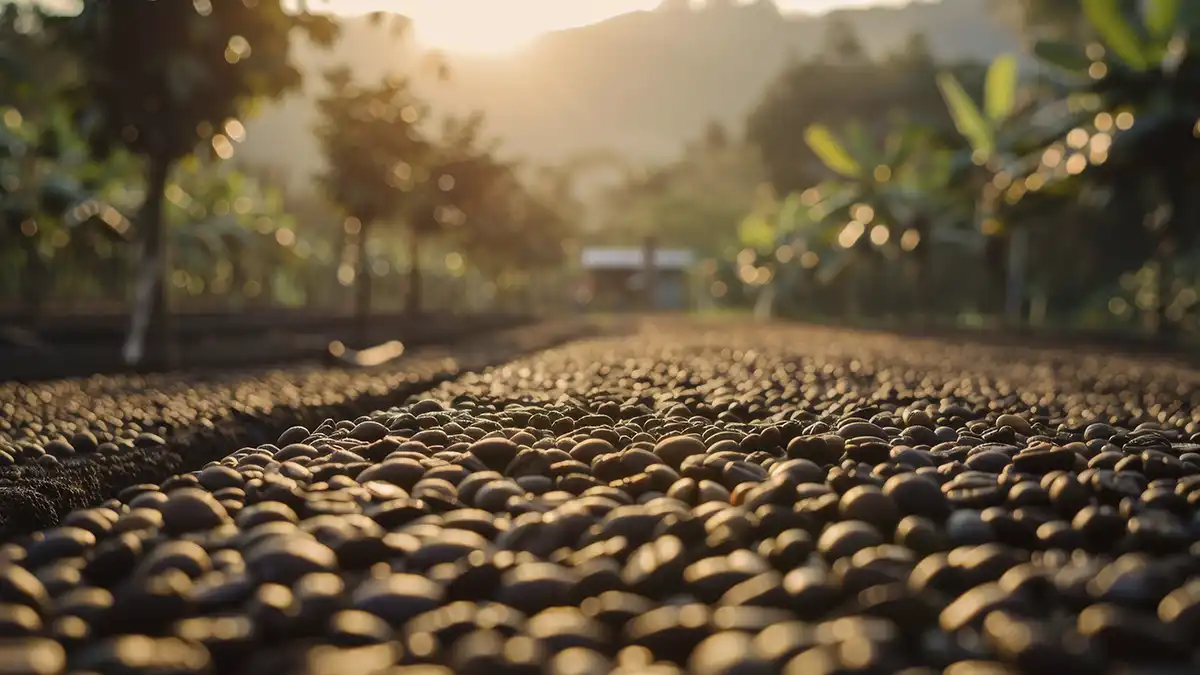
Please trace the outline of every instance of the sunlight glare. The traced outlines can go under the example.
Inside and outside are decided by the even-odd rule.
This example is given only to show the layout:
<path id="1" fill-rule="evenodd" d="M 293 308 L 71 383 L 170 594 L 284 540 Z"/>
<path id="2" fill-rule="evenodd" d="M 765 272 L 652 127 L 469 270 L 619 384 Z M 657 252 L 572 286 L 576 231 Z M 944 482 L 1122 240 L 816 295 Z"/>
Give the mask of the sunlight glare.
<path id="1" fill-rule="evenodd" d="M 628 12 L 654 10 L 662 0 L 310 0 L 312 5 L 339 13 L 353 14 L 377 11 L 396 12 L 413 18 L 413 36 L 420 46 L 453 53 L 486 56 L 505 56 L 517 52 L 548 32 L 585 26 Z M 782 12 L 819 13 L 841 8 L 871 5 L 900 5 L 910 0 L 776 0 Z M 293 7 L 299 0 L 287 0 Z"/>
<path id="2" fill-rule="evenodd" d="M 514 0 L 502 3 L 491 0 L 439 0 L 438 2 L 414 3 L 410 11 L 413 18 L 414 37 L 421 46 L 452 52 L 485 55 L 503 55 L 518 51 L 546 32 L 557 28 L 584 25 L 597 19 L 595 6 L 589 7 L 589 3 L 574 3 L 557 0 Z"/>

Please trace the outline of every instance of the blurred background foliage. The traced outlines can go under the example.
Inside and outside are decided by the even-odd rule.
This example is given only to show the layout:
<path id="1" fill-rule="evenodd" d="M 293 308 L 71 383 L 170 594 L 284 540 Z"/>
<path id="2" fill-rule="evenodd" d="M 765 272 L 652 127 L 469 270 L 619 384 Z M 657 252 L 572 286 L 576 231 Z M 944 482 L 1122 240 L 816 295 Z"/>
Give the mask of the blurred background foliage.
<path id="1" fill-rule="evenodd" d="M 546 37 L 539 49 L 559 54 L 563 72 L 610 47 L 612 69 L 580 83 L 572 102 L 531 95 L 476 113 L 440 90 L 461 81 L 486 91 L 479 64 L 406 52 L 385 68 L 352 68 L 332 57 L 365 34 L 361 22 L 271 0 L 177 2 L 86 0 L 79 13 L 55 14 L 28 3 L 0 3 L 0 301 L 6 313 L 35 326 L 44 315 L 84 311 L 132 312 L 131 344 L 153 346 L 174 312 L 289 307 L 326 311 L 463 311 L 504 306 L 556 311 L 569 305 L 579 282 L 578 255 L 581 246 L 639 246 L 646 238 L 694 252 L 693 301 L 703 307 L 753 310 L 762 315 L 896 323 L 1082 327 L 1173 336 L 1197 330 L 1198 276 L 1200 60 L 1195 53 L 1200 4 L 1167 0 L 974 0 L 1015 46 L 979 56 L 950 41 L 963 3 L 934 3 L 884 14 L 836 12 L 799 43 L 800 27 L 764 2 L 713 13 L 668 2 L 658 11 Z M 742 65 L 784 64 L 739 98 L 742 113 L 731 115 L 726 104 L 736 86 L 698 86 L 712 106 L 675 95 L 691 82 L 671 59 L 700 43 L 719 58 L 711 33 L 737 41 L 752 26 L 760 42 L 792 50 Z M 566 147 L 557 160 L 521 158 L 505 133 L 523 120 L 554 140 L 573 118 L 571 137 L 613 134 L 587 124 L 637 118 L 689 137 L 676 151 L 648 158 L 613 147 Z M 629 45 L 636 22 L 670 21 L 665 55 L 626 63 L 613 45 Z M 640 64 L 659 84 L 640 87 L 640 104 L 607 105 L 597 97 L 618 69 Z M 392 44 L 408 44 L 409 22 L 379 13 L 367 21 Z M 874 36 L 887 23 L 918 26 L 884 48 Z M 311 145 L 321 158 L 315 169 L 295 154 Z M 282 136 L 297 119 L 312 122 L 298 137 Z M 743 51 L 724 59 L 727 67 L 755 56 Z M 524 74 L 538 82 L 550 76 L 531 67 Z M 711 108 L 707 124 L 689 121 Z"/>
<path id="2" fill-rule="evenodd" d="M 990 62 L 934 63 L 918 39 L 890 58 L 866 58 L 843 26 L 831 25 L 826 51 L 791 67 L 770 87 L 748 121 L 747 143 L 760 151 L 769 187 L 740 226 L 740 247 L 704 264 L 709 291 L 727 304 L 756 305 L 759 313 L 881 321 L 1030 325 L 1145 331 L 1166 339 L 1195 325 L 1196 153 L 1200 116 L 1194 35 L 1199 6 L 1169 1 L 1085 0 L 1081 1 L 993 3 L 996 16 L 1017 31 L 1027 51 L 999 56 Z M 730 267 L 741 286 L 735 294 L 719 270 Z"/>
<path id="3" fill-rule="evenodd" d="M 264 103 L 300 88 L 305 75 L 293 62 L 292 42 L 328 48 L 338 37 L 338 24 L 329 16 L 286 10 L 280 0 L 170 3 L 85 1 L 77 13 L 59 14 L 30 3 L 0 3 L 0 210 L 4 233 L 0 254 L 0 304 L 34 327 L 48 313 L 133 311 L 130 359 L 170 357 L 151 353 L 178 311 L 241 311 L 265 305 L 346 311 L 355 296 L 363 316 L 371 309 L 371 278 L 389 278 L 373 306 L 421 313 L 425 294 L 459 310 L 496 304 L 496 287 L 522 283 L 511 274 L 561 264 L 570 230 L 561 202 L 516 177 L 519 167 L 498 159 L 482 113 L 458 117 L 431 114 L 422 98 L 406 89 L 404 64 L 377 83 L 358 84 L 346 69 L 330 70 L 316 136 L 321 138 L 329 167 L 318 189 L 291 181 L 285 166 L 238 158 L 246 125 Z M 391 24 L 396 40 L 406 39 L 406 21 L 380 14 L 371 20 Z M 425 291 L 420 270 L 429 266 L 437 283 Z"/>

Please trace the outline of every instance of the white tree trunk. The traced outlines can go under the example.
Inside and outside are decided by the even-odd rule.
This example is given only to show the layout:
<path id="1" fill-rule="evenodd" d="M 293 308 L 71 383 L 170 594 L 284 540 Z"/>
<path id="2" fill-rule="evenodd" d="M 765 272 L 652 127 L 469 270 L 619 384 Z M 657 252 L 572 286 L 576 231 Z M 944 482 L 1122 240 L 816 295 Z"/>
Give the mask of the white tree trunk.
<path id="1" fill-rule="evenodd" d="M 773 318 L 776 293 L 776 282 L 774 279 L 772 282 L 762 287 L 757 297 L 753 312 L 755 320 L 766 321 Z"/>

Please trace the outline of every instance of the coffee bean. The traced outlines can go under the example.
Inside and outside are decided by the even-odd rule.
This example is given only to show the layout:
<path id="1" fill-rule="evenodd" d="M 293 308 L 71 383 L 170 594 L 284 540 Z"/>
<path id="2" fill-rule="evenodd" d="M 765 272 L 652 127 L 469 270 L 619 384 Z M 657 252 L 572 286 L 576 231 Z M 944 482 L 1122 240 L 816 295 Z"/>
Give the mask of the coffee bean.
<path id="1" fill-rule="evenodd" d="M 255 578 L 265 583 L 276 583 L 290 585 L 305 575 L 309 574 L 332 571 L 337 566 L 337 557 L 329 547 L 317 541 L 296 536 L 285 535 L 270 538 L 250 548 L 246 555 L 246 564 L 249 571 Z"/>
<path id="2" fill-rule="evenodd" d="M 107 673 L 147 671 L 151 672 L 204 673 L 211 669 L 211 656 L 203 646 L 176 638 L 156 638 L 140 635 L 128 635 L 106 640 L 84 651 L 72 664 L 80 670 Z"/>
<path id="3" fill-rule="evenodd" d="M 61 558 L 80 556 L 97 543 L 97 537 L 91 532 L 82 528 L 65 526 L 47 531 L 27 548 L 24 564 L 29 567 L 35 569 Z"/>
<path id="4" fill-rule="evenodd" d="M 24 675 L 50 675 L 63 672 L 67 664 L 66 650 L 55 640 L 42 637 L 29 637 L 19 638 L 7 637 L 0 639 L 0 662 L 3 672 Z"/>
<path id="5" fill-rule="evenodd" d="M 712 635 L 700 642 L 692 652 L 688 663 L 689 671 L 701 675 L 766 674 L 774 671 L 767 659 L 757 653 L 754 640 L 748 634 L 729 631 Z"/>
<path id="6" fill-rule="evenodd" d="M 228 517 L 225 509 L 210 493 L 194 488 L 182 488 L 171 493 L 161 507 L 163 526 L 168 532 L 179 534 L 211 529 L 226 521 Z"/>
<path id="7" fill-rule="evenodd" d="M 0 390 L 0 483 L 20 486 L 27 472 L 98 470 L 97 485 L 60 499 L 51 484 L 38 489 L 56 513 L 0 547 L 0 598 L 13 634 L 52 639 L 74 670 L 136 669 L 120 649 L 91 659 L 120 635 L 183 640 L 208 654 L 194 666 L 152 662 L 147 667 L 174 672 L 345 671 L 348 663 L 406 672 L 987 672 L 1107 672 L 1116 663 L 1188 673 L 1196 624 L 1191 593 L 1200 491 L 1200 423 L 1183 394 L 1200 382 L 1188 368 L 939 342 L 927 343 L 831 331 L 821 339 L 790 339 L 826 329 L 728 325 L 714 332 L 681 320 L 633 340 L 599 337 L 460 378 L 441 361 L 416 379 L 381 367 L 362 377 L 316 370 L 307 384 L 291 370 L 268 377 L 276 392 L 223 418 L 208 393 L 254 392 L 195 378 L 179 384 L 195 413 L 177 409 L 162 379 L 140 385 L 153 395 L 121 392 L 131 411 L 115 411 L 114 395 L 87 388 L 99 409 L 93 420 L 50 397 L 57 420 L 33 417 L 34 406 Z M 409 403 L 361 415 L 355 397 L 392 395 Z M 200 445 L 187 440 L 199 414 L 214 430 Z M 445 382 L 411 398 L 407 389 L 433 375 Z"/>
<path id="8" fill-rule="evenodd" d="M 368 442 L 376 441 L 381 439 L 388 435 L 389 429 L 384 425 L 373 420 L 366 420 L 354 426 L 349 435 L 352 438 Z"/>
<path id="9" fill-rule="evenodd" d="M 901 515 L 896 503 L 891 497 L 878 487 L 867 485 L 860 485 L 849 490 L 840 498 L 839 511 L 841 517 L 848 520 L 865 522 L 884 532 L 892 530 L 900 519 Z"/>
<path id="10" fill-rule="evenodd" d="M 353 609 L 361 610 L 379 617 L 392 626 L 400 626 L 413 617 L 437 606 L 443 594 L 442 588 L 435 583 L 421 576 L 410 574 L 391 574 L 385 577 L 368 579 L 352 594 L 351 603 Z"/>
<path id="11" fill-rule="evenodd" d="M 519 450 L 519 446 L 506 438 L 488 438 L 476 441 L 469 446 L 468 452 L 487 466 L 491 470 L 501 472 L 513 461 Z"/>

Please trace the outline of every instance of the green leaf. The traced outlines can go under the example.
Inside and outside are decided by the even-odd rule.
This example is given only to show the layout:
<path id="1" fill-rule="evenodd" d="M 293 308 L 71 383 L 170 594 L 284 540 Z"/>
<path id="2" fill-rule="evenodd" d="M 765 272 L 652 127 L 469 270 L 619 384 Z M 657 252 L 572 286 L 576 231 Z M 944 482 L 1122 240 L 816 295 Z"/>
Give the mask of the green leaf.
<path id="1" fill-rule="evenodd" d="M 865 166 L 869 170 L 879 163 L 878 153 L 873 141 L 862 122 L 856 119 L 846 124 L 843 128 L 842 135 L 844 139 L 844 146 L 849 154 L 861 165 Z"/>
<path id="2" fill-rule="evenodd" d="M 1178 8 L 1176 20 L 1178 25 L 1183 29 L 1189 31 L 1194 31 L 1200 28 L 1200 3 L 1192 2 L 1187 2 Z"/>
<path id="3" fill-rule="evenodd" d="M 913 156 L 926 139 L 928 131 L 924 128 L 915 124 L 906 124 L 901 127 L 892 131 L 885 140 L 885 151 L 881 163 L 887 166 L 892 170 L 893 180 L 898 180 L 900 175 L 904 172 Z"/>
<path id="4" fill-rule="evenodd" d="M 1179 16 L 1180 0 L 1145 0 L 1145 23 L 1148 33 L 1153 37 L 1161 41 L 1166 41 L 1170 39 L 1175 31 Z"/>
<path id="5" fill-rule="evenodd" d="M 996 58 L 988 69 L 985 90 L 985 108 L 988 118 L 994 123 L 998 123 L 1008 118 L 1012 113 L 1015 107 L 1019 72 L 1017 58 L 1010 53 Z"/>
<path id="6" fill-rule="evenodd" d="M 1123 13 L 1120 0 L 1082 0 L 1085 13 L 1103 40 L 1107 48 L 1134 70 L 1145 70 L 1148 66 L 1145 47 Z"/>
<path id="7" fill-rule="evenodd" d="M 966 92 L 955 76 L 947 71 L 938 74 L 937 83 L 957 129 L 969 142 L 973 150 L 990 156 L 995 153 L 994 131 L 975 103 Z"/>
<path id="8" fill-rule="evenodd" d="M 830 224 L 834 226 L 831 241 L 836 239 L 836 234 L 851 216 L 849 212 L 851 207 L 855 204 L 866 200 L 866 196 L 857 184 L 845 183 L 836 186 L 825 192 L 828 196 L 814 207 L 821 215 L 817 219 L 823 224 Z"/>
<path id="9" fill-rule="evenodd" d="M 1033 47 L 1034 54 L 1042 61 L 1050 65 L 1070 73 L 1077 74 L 1085 74 L 1091 63 L 1085 52 L 1074 45 L 1066 42 L 1051 40 L 1037 40 Z"/>
<path id="10" fill-rule="evenodd" d="M 794 233 L 797 229 L 798 219 L 802 212 L 802 203 L 799 195 L 794 193 L 788 196 L 784 201 L 777 220 L 779 233 L 780 235 Z"/>
<path id="11" fill-rule="evenodd" d="M 810 125 L 805 131 L 805 141 L 813 151 L 829 169 L 847 177 L 857 177 L 861 175 L 862 167 L 846 150 L 829 129 L 823 125 Z"/>
<path id="12" fill-rule="evenodd" d="M 775 229 L 770 221 L 760 214 L 753 214 L 743 219 L 739 225 L 738 230 L 739 240 L 743 246 L 762 252 L 772 250 L 775 242 Z"/>

